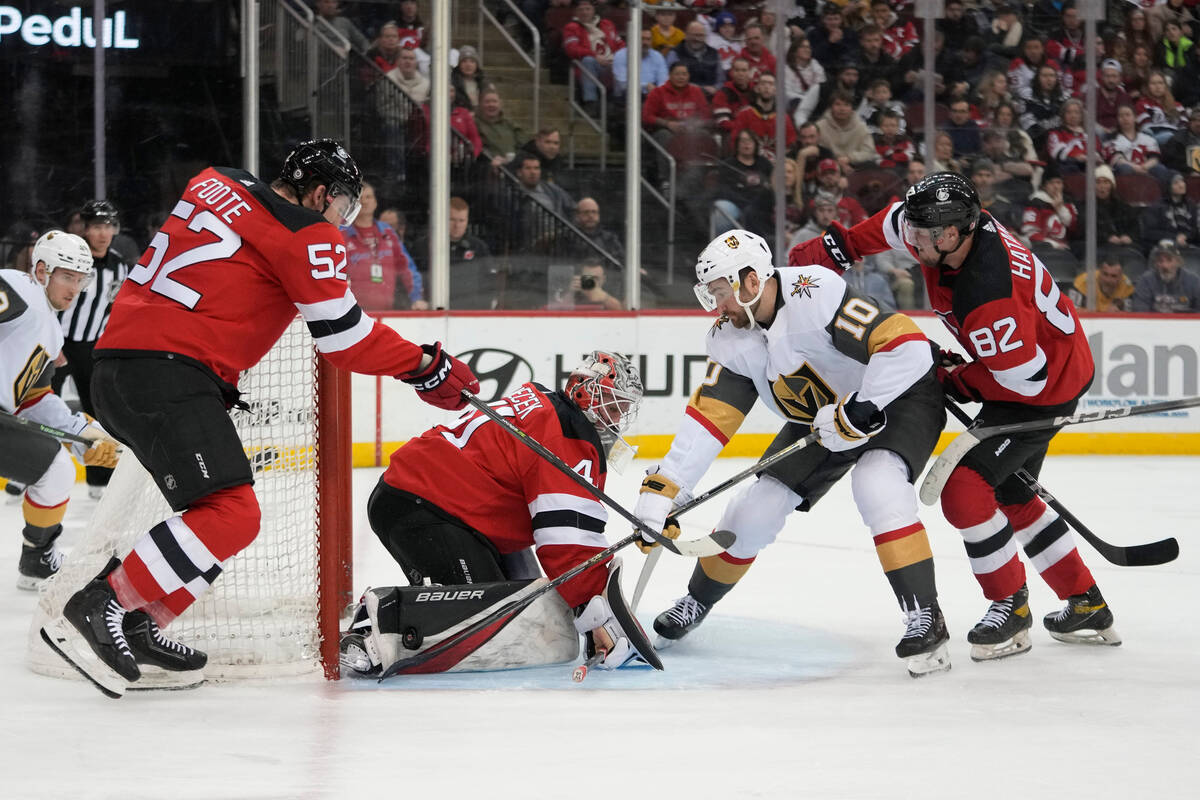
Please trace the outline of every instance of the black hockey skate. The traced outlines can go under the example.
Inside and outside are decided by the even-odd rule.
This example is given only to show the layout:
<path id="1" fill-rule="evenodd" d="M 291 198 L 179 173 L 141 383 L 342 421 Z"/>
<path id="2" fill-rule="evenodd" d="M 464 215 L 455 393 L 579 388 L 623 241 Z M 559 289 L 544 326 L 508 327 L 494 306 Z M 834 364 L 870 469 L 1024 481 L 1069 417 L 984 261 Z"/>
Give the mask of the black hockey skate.
<path id="1" fill-rule="evenodd" d="M 1117 646 L 1123 642 L 1113 627 L 1114 617 L 1097 587 L 1094 583 L 1084 594 L 1069 596 L 1065 609 L 1045 615 L 1043 624 L 1052 637 L 1062 642 Z"/>
<path id="2" fill-rule="evenodd" d="M 918 678 L 931 673 L 950 670 L 951 666 L 947 645 L 949 637 L 944 617 L 937 602 L 933 601 L 929 606 L 908 609 L 902 602 L 902 612 L 906 625 L 906 631 L 895 649 L 897 656 L 905 660 L 910 676 Z"/>
<path id="3" fill-rule="evenodd" d="M 711 609 L 688 594 L 676 601 L 673 607 L 659 614 L 654 621 L 653 628 L 657 634 L 667 640 L 674 641 L 681 639 L 692 630 L 701 624 Z"/>
<path id="4" fill-rule="evenodd" d="M 138 680 L 142 676 L 124 632 L 125 609 L 120 604 L 105 578 L 120 562 L 114 557 L 102 573 L 69 598 L 61 615 L 41 628 L 41 637 L 52 649 L 108 697 L 120 698 L 129 684 Z"/>
<path id="5" fill-rule="evenodd" d="M 137 610 L 126 613 L 123 628 L 128 646 L 139 666 L 150 666 L 173 672 L 185 672 L 202 670 L 207 663 L 207 655 L 180 642 L 166 637 L 150 615 L 144 611 Z"/>
<path id="6" fill-rule="evenodd" d="M 58 572 L 63 560 L 63 554 L 55 547 L 55 541 L 63 531 L 60 525 L 44 544 L 32 544 L 26 539 L 23 545 L 18 567 L 19 575 L 17 583 L 17 589 L 35 591 L 41 583 Z"/>
<path id="7" fill-rule="evenodd" d="M 982 619 L 968 634 L 967 639 L 972 645 L 970 656 L 975 661 L 993 660 L 1027 652 L 1031 646 L 1029 631 L 1032 625 L 1032 619 L 1028 604 L 1028 585 L 1023 585 L 1014 594 L 1002 600 L 994 601 Z"/>

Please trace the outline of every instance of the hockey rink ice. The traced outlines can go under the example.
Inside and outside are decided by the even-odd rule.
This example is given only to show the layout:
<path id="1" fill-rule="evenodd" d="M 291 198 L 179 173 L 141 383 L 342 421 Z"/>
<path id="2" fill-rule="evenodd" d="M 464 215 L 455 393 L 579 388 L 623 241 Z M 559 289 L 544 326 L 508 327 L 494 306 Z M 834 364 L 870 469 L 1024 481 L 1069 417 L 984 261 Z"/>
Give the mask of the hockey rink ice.
<path id="1" fill-rule="evenodd" d="M 898 612 L 844 480 L 809 514 L 794 514 L 780 537 L 691 638 L 661 653 L 667 670 L 592 671 L 583 684 L 572 684 L 570 665 L 504 673 L 399 677 L 386 682 L 299 680 L 204 686 L 193 691 L 132 693 L 113 702 L 85 683 L 36 676 L 24 666 L 25 639 L 36 596 L 15 589 L 21 522 L 20 505 L 0 494 L 0 628 L 9 653 L 0 662 L 0 798 L 482 798 L 650 798 L 654 800 L 721 798 L 1188 798 L 1200 794 L 1200 458 L 1092 456 L 1048 458 L 1042 482 L 1096 533 L 1115 544 L 1135 544 L 1175 535 L 1182 548 L 1178 561 L 1156 568 L 1111 566 L 1077 537 L 1080 550 L 1113 609 L 1122 647 L 1069 646 L 1050 639 L 1039 618 L 1063 605 L 1031 571 L 1032 652 L 981 665 L 970 661 L 965 635 L 988 607 L 967 565 L 961 542 L 934 507 L 921 509 L 934 551 L 941 601 L 951 632 L 952 671 L 913 680 L 892 650 L 903 629 Z M 356 589 L 397 582 L 401 575 L 366 525 L 365 502 L 380 470 L 355 470 Z M 692 562 L 664 554 L 639 610 L 644 625 L 684 591 Z M 715 523 L 727 497 L 718 497 L 684 517 L 685 538 L 701 535 Z M 62 542 L 69 551 L 94 503 L 77 485 Z M 645 462 L 638 461 L 622 476 L 610 475 L 609 494 L 632 507 Z M 701 482 L 700 491 L 750 464 L 745 459 L 721 459 Z M 644 557 L 632 547 L 624 551 L 626 594 L 630 595 Z M 610 540 L 626 534 L 626 524 L 610 522 Z"/>

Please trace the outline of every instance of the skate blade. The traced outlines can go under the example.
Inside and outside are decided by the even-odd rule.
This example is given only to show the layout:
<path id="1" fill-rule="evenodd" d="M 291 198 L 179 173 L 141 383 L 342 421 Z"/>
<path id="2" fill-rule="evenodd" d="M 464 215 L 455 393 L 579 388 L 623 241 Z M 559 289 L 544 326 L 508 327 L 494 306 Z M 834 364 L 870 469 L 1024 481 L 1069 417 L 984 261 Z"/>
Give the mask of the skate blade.
<path id="1" fill-rule="evenodd" d="M 139 665 L 142 675 L 137 682 L 126 686 L 126 691 L 170 691 L 195 689 L 204 684 L 206 679 L 203 670 L 172 671 L 151 665 Z"/>
<path id="2" fill-rule="evenodd" d="M 1052 631 L 1048 631 L 1053 638 L 1064 643 L 1104 646 L 1118 646 L 1122 643 L 1122 639 L 1112 626 L 1102 630 L 1094 630 L 1084 629 L 1080 631 L 1062 633 Z"/>
<path id="3" fill-rule="evenodd" d="M 905 660 L 911 678 L 920 678 L 930 674 L 951 670 L 951 664 L 947 644 L 943 642 L 930 652 L 911 657 Z"/>
<path id="4" fill-rule="evenodd" d="M 679 643 L 683 639 L 670 639 L 656 634 L 654 645 L 655 650 L 664 650 L 672 647 Z"/>
<path id="5" fill-rule="evenodd" d="M 17 589 L 25 591 L 32 591 L 36 592 L 41 584 L 46 579 L 29 576 L 19 575 L 16 584 Z"/>
<path id="6" fill-rule="evenodd" d="M 1031 644 L 1028 629 L 1017 632 L 1009 641 L 994 645 L 980 644 L 972 645 L 970 656 L 973 661 L 980 662 L 1005 658 L 1026 652 L 1031 649 Z"/>
<path id="7" fill-rule="evenodd" d="M 41 638 L 50 648 L 106 696 L 115 699 L 122 697 L 128 685 L 126 680 L 98 659 L 91 651 L 86 642 L 61 615 L 44 626 L 40 629 Z"/>

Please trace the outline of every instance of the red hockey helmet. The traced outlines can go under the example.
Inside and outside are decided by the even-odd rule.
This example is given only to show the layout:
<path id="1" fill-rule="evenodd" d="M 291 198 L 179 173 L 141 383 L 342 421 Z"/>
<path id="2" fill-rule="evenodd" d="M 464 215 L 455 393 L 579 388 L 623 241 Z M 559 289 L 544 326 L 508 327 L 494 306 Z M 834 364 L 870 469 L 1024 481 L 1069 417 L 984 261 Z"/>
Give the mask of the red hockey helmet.
<path id="1" fill-rule="evenodd" d="M 596 426 L 616 434 L 626 429 L 635 418 L 643 396 L 643 388 L 637 369 L 623 356 L 605 351 L 593 351 L 585 356 L 582 362 L 570 373 L 564 391 Z"/>

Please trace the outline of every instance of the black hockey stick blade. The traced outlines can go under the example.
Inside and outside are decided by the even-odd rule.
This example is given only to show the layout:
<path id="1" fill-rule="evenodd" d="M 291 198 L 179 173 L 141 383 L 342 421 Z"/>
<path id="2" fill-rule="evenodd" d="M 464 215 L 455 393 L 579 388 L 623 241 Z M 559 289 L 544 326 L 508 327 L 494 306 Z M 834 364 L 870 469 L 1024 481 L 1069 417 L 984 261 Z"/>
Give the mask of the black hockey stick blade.
<path id="1" fill-rule="evenodd" d="M 705 557 L 715 555 L 726 550 L 737 538 L 731 531 L 720 531 L 692 540 L 673 540 L 662 535 L 661 531 L 653 531 L 635 516 L 601 490 L 573 470 L 555 454 L 535 439 L 503 417 L 486 403 L 466 390 L 462 394 L 468 403 L 483 413 L 573 481 L 633 525 L 641 533 L 653 539 L 673 553 L 687 557 Z"/>
<path id="2" fill-rule="evenodd" d="M 935 504 L 955 467 L 980 441 L 1009 434 L 1086 423 L 1193 407 L 1200 405 L 1200 396 L 1149 404 L 1079 412 L 1071 415 L 1052 417 L 1026 422 L 969 429 L 952 441 L 928 470 L 922 483 L 919 495 L 925 505 Z"/>
<path id="3" fill-rule="evenodd" d="M 4 412 L 0 412 L 0 423 L 16 426 L 64 441 L 82 444 L 90 446 L 94 444 L 93 440 L 27 419 Z"/>

